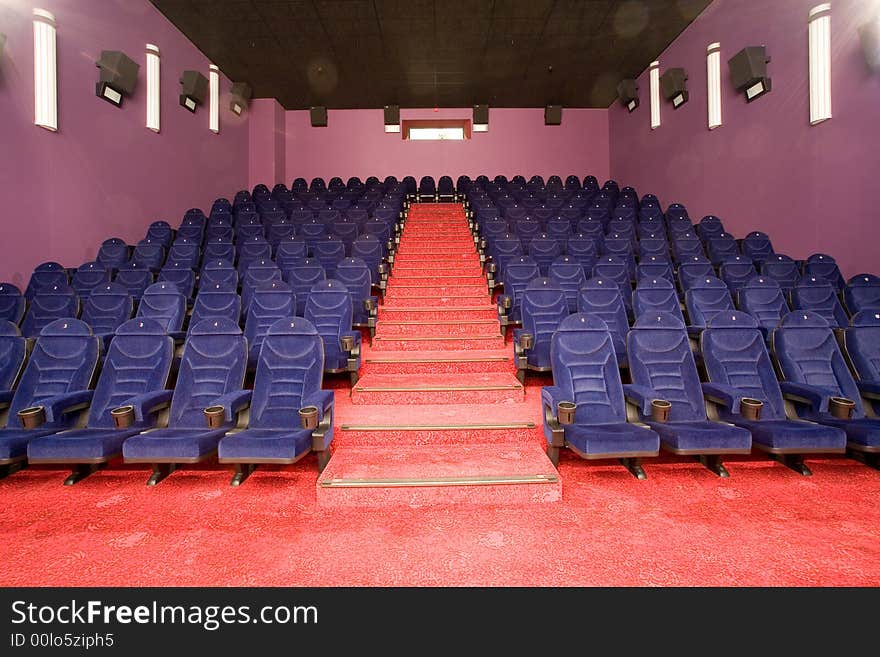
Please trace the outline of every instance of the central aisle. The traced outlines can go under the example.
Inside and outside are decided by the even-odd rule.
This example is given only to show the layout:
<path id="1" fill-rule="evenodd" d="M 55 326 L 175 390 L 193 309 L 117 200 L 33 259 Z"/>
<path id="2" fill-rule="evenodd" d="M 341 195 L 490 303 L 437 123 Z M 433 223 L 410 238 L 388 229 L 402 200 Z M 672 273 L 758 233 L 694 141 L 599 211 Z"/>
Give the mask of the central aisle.
<path id="1" fill-rule="evenodd" d="M 318 504 L 329 506 L 377 506 L 399 504 L 466 503 L 507 504 L 561 500 L 561 481 L 536 438 L 536 408 L 525 400 L 524 389 L 516 377 L 512 346 L 505 345 L 497 310 L 490 295 L 463 208 L 460 204 L 424 204 L 411 207 L 395 256 L 372 345 L 365 350 L 360 379 L 351 391 L 350 403 L 337 394 L 334 454 L 318 481 Z"/>

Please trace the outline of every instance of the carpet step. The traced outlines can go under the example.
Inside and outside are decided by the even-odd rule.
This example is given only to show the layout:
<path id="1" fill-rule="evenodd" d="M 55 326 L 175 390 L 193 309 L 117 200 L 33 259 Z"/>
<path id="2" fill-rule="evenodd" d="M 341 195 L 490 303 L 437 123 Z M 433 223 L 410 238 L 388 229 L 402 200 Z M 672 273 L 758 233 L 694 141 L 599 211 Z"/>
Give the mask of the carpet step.
<path id="1" fill-rule="evenodd" d="M 498 308 L 493 305 L 439 305 L 433 306 L 417 306 L 406 308 L 380 306 L 378 317 L 378 322 L 389 321 L 417 321 L 446 320 L 453 318 L 462 320 L 481 319 L 498 319 Z"/>
<path id="2" fill-rule="evenodd" d="M 475 252 L 455 253 L 448 253 L 440 255 L 404 253 L 398 252 L 395 257 L 393 268 L 400 266 L 411 267 L 419 267 L 429 265 L 445 265 L 451 267 L 462 266 L 466 266 L 471 263 L 478 261 L 478 257 Z"/>
<path id="3" fill-rule="evenodd" d="M 505 336 L 499 333 L 498 335 L 486 336 L 471 335 L 463 336 L 421 335 L 406 337 L 384 337 L 378 336 L 374 337 L 372 346 L 375 351 L 423 351 L 427 350 L 448 351 L 499 349 L 505 349 Z"/>
<path id="4" fill-rule="evenodd" d="M 401 263 L 397 260 L 392 269 L 392 277 L 401 275 L 430 276 L 437 274 L 452 274 L 460 276 L 483 276 L 483 270 L 475 257 L 474 259 L 465 261 L 449 261 L 433 260 L 420 263 Z"/>
<path id="5" fill-rule="evenodd" d="M 400 272 L 394 271 L 389 279 L 389 286 L 393 280 L 395 288 L 409 285 L 424 286 L 486 286 L 488 281 L 480 274 L 474 275 L 461 275 L 448 273 L 430 272 Z"/>
<path id="6" fill-rule="evenodd" d="M 491 350 L 445 351 L 402 351 L 396 352 L 383 349 L 370 352 L 362 361 L 367 372 L 381 374 L 479 373 L 484 372 L 515 372 L 512 349 Z"/>
<path id="7" fill-rule="evenodd" d="M 524 398 L 524 387 L 511 373 L 453 374 L 377 374 L 366 372 L 351 390 L 351 404 L 448 404 L 477 403 L 481 404 L 522 402 Z"/>
<path id="8" fill-rule="evenodd" d="M 408 282 L 397 282 L 387 287 L 385 298 L 395 299 L 395 298 L 412 296 L 423 297 L 430 296 L 455 298 L 465 296 L 474 296 L 481 293 L 488 298 L 488 291 L 487 284 L 482 283 L 451 285 L 438 284 L 434 285 L 423 283 Z"/>
<path id="9" fill-rule="evenodd" d="M 317 482 L 317 500 L 319 505 L 326 508 L 449 505 L 512 505 L 559 502 L 562 496 L 561 479 L 539 445 L 512 445 L 442 445 L 428 449 L 418 446 L 372 447 L 338 447 Z"/>
<path id="10" fill-rule="evenodd" d="M 401 309 L 405 308 L 435 306 L 440 307 L 460 305 L 474 306 L 486 304 L 492 302 L 486 289 L 465 295 L 465 294 L 431 296 L 417 295 L 401 297 L 386 296 L 381 307 L 385 309 L 397 308 Z"/>
<path id="11" fill-rule="evenodd" d="M 380 320 L 377 324 L 376 335 L 384 337 L 417 337 L 426 334 L 436 336 L 496 336 L 500 334 L 500 327 L 497 317 L 490 319 L 423 320 L 406 320 L 402 321 L 390 320 Z"/>

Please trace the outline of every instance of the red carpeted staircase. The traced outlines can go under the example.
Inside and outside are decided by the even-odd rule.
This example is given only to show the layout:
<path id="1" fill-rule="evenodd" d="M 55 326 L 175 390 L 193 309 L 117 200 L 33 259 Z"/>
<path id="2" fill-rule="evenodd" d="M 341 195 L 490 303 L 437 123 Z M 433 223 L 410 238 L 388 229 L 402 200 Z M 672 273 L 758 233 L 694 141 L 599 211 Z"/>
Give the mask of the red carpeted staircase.
<path id="1" fill-rule="evenodd" d="M 318 505 L 330 507 L 448 504 L 517 504 L 561 500 L 561 481 L 537 439 L 538 407 L 526 402 L 524 388 L 516 378 L 512 349 L 505 341 L 462 205 L 458 204 L 423 204 L 409 210 L 378 317 L 373 344 L 365 346 L 360 379 L 347 399 L 337 393 L 334 454 L 317 482 Z"/>

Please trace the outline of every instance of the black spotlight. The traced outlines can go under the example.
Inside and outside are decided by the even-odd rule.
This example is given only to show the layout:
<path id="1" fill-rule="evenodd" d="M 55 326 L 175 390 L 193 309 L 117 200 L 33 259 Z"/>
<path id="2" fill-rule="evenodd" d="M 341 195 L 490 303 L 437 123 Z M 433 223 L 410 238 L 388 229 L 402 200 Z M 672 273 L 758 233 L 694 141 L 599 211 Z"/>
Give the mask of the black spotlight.
<path id="1" fill-rule="evenodd" d="M 181 91 L 179 98 L 179 104 L 189 111 L 195 113 L 198 106 L 203 104 L 208 92 L 208 79 L 198 71 L 192 70 L 186 70 L 180 79 Z"/>
<path id="2" fill-rule="evenodd" d="M 101 51 L 101 55 L 96 65 L 100 70 L 99 81 L 96 85 L 96 95 L 118 107 L 122 105 L 123 97 L 131 94 L 135 86 L 139 69 L 139 65 L 132 60 L 121 51 L 106 51 Z"/>
<path id="3" fill-rule="evenodd" d="M 639 105 L 638 88 L 636 80 L 632 79 L 624 79 L 618 84 L 617 89 L 618 97 L 622 105 L 626 107 L 629 112 L 633 112 Z"/>
<path id="4" fill-rule="evenodd" d="M 860 26 L 858 29 L 861 44 L 866 61 L 871 71 L 876 72 L 880 71 L 880 14 L 868 22 Z"/>
<path id="5" fill-rule="evenodd" d="M 489 106 L 485 104 L 473 105 L 472 124 L 472 130 L 475 132 L 488 132 L 489 126 Z"/>
<path id="6" fill-rule="evenodd" d="M 249 107 L 249 102 L 252 95 L 252 91 L 250 87 L 247 83 L 239 82 L 233 84 L 231 90 L 231 96 L 229 108 L 233 113 L 239 116 Z"/>
<path id="7" fill-rule="evenodd" d="M 687 102 L 689 98 L 686 84 L 688 77 L 684 68 L 669 68 L 660 77 L 661 90 L 664 97 L 672 102 L 674 109 L 677 109 Z"/>
<path id="8" fill-rule="evenodd" d="M 767 74 L 767 65 L 771 60 L 766 54 L 765 46 L 745 47 L 728 60 L 731 81 L 736 90 L 745 93 L 747 102 L 751 102 L 771 91 L 771 81 Z"/>
<path id="9" fill-rule="evenodd" d="M 562 119 L 562 105 L 546 105 L 544 115 L 545 125 L 561 125 Z"/>

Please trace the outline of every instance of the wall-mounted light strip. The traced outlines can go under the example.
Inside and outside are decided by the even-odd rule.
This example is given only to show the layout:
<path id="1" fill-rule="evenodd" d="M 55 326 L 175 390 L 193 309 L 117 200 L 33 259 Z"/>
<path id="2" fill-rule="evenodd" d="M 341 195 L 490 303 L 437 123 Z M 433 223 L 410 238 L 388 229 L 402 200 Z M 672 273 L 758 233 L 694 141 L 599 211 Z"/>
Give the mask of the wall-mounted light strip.
<path id="1" fill-rule="evenodd" d="M 212 132 L 219 133 L 219 69 L 216 65 L 210 64 L 209 81 L 209 127 Z"/>
<path id="2" fill-rule="evenodd" d="M 146 51 L 147 95 L 146 102 L 146 127 L 155 132 L 160 132 L 160 54 L 159 49 L 156 45 L 150 44 L 146 44 Z"/>
<path id="3" fill-rule="evenodd" d="M 810 125 L 815 125 L 832 117 L 831 102 L 831 3 L 826 3 L 815 6 L 809 13 L 809 69 L 810 91 Z"/>
<path id="4" fill-rule="evenodd" d="M 707 82 L 708 114 L 708 126 L 710 130 L 714 129 L 722 125 L 721 69 L 720 68 L 720 42 L 711 43 L 707 48 Z"/>
<path id="5" fill-rule="evenodd" d="M 651 62 L 649 75 L 650 79 L 650 94 L 651 116 L 651 128 L 656 129 L 661 125 L 660 114 L 660 66 L 659 61 Z"/>
<path id="6" fill-rule="evenodd" d="M 57 97 L 56 25 L 53 13 L 36 7 L 33 11 L 34 41 L 34 59 L 35 125 L 54 131 L 58 130 Z"/>

